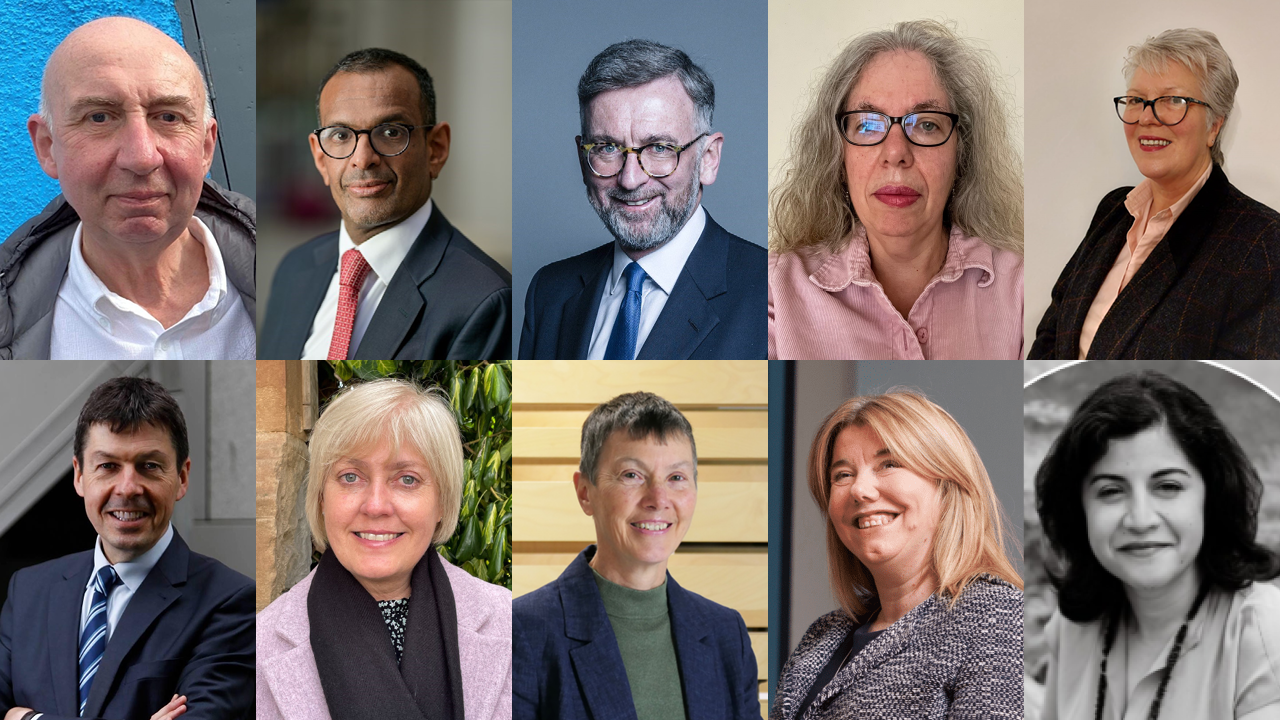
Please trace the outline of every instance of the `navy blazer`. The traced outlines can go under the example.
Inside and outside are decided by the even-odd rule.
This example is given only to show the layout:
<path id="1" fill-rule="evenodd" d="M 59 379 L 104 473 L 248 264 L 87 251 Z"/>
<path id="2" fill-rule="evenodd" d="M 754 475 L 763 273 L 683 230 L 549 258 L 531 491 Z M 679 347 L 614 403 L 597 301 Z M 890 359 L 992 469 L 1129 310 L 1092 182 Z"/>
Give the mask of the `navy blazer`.
<path id="1" fill-rule="evenodd" d="M 354 355 L 354 359 L 383 360 L 461 359 L 472 360 L 511 359 L 511 274 L 450 224 L 437 205 L 389 284 Z M 258 342 L 258 359 L 299 359 L 338 264 L 338 231 L 317 237 L 290 251 L 276 270 L 266 316 Z"/>
<path id="2" fill-rule="evenodd" d="M 513 601 L 513 720 L 634 720 L 637 716 L 621 654 L 588 561 L 596 553 L 594 544 L 579 554 L 557 580 Z M 758 719 L 760 715 L 757 664 L 744 621 L 738 613 L 681 588 L 668 573 L 667 592 L 672 632 L 683 687 L 686 712 L 689 720 Z"/>
<path id="3" fill-rule="evenodd" d="M 683 268 L 664 307 L 635 359 L 767 359 L 767 251 L 722 229 L 707 212 L 705 228 Z M 519 353 L 519 359 L 586 359 L 599 306 L 613 262 L 613 242 L 585 253 L 547 265 L 536 273 L 528 285 Z"/>
<path id="4" fill-rule="evenodd" d="M 1280 358 L 1280 213 L 1246 196 L 1229 183 L 1221 168 L 1215 164 L 1209 178 L 1119 295 L 1098 328 L 1088 352 L 1088 359 L 1245 359 Z M 1115 189 L 1101 201 L 1087 234 L 1053 287 L 1051 304 L 1039 324 L 1028 359 L 1078 359 L 1080 334 L 1089 309 L 1125 242 L 1134 219 L 1124 204 L 1131 187 Z"/>
<path id="5" fill-rule="evenodd" d="M 255 585 L 252 580 L 203 555 L 192 552 L 175 531 L 171 543 L 131 599 L 112 634 L 91 687 L 84 717 L 126 720 L 149 718 L 176 694 L 187 695 L 186 720 L 226 720 L 252 716 L 254 701 L 255 630 Z M 12 707 L 27 707 L 43 713 L 46 720 L 69 720 L 78 717 L 78 682 L 79 622 L 83 597 L 94 562 L 93 551 L 85 551 L 17 571 L 11 578 L 6 602 L 0 614 L 0 718 Z"/>

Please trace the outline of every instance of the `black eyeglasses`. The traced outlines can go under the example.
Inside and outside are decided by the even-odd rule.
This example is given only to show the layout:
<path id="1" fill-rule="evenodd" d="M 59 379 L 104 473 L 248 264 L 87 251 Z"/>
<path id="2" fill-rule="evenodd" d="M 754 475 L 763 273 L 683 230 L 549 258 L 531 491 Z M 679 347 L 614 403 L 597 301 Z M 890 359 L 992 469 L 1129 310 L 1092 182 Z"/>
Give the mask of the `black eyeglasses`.
<path id="1" fill-rule="evenodd" d="M 857 146 L 873 146 L 882 143 L 887 137 L 894 124 L 901 124 L 906 138 L 913 144 L 923 147 L 932 147 L 944 144 L 953 133 L 959 119 L 957 114 L 939 111 L 924 111 L 897 117 L 869 111 L 846 111 L 836 115 L 836 121 L 842 137 L 850 144 Z"/>
<path id="2" fill-rule="evenodd" d="M 626 147 L 616 142 L 605 141 L 579 144 L 580 148 L 592 173 L 601 178 L 611 178 L 620 173 L 624 167 L 628 153 L 636 155 L 641 169 L 650 177 L 657 179 L 669 176 L 677 169 L 681 153 L 710 133 L 706 131 L 684 145 L 661 142 L 653 143 L 638 147 Z"/>
<path id="3" fill-rule="evenodd" d="M 1121 96 L 1113 99 L 1118 116 L 1125 124 L 1134 124 L 1138 123 L 1145 108 L 1150 107 L 1156 120 L 1161 124 L 1167 126 L 1177 125 L 1184 120 L 1191 104 L 1197 104 L 1212 110 L 1208 104 L 1190 97 L 1178 96 L 1163 96 L 1148 100 L 1135 96 Z"/>
<path id="4" fill-rule="evenodd" d="M 408 148 L 412 130 L 425 127 L 428 131 L 436 125 L 420 125 L 414 126 L 397 123 L 384 123 L 367 130 L 357 130 L 341 125 L 328 126 L 313 131 L 323 152 L 334 159 L 345 159 L 354 154 L 360 135 L 368 135 L 371 148 L 380 156 L 391 157 L 402 153 Z"/>

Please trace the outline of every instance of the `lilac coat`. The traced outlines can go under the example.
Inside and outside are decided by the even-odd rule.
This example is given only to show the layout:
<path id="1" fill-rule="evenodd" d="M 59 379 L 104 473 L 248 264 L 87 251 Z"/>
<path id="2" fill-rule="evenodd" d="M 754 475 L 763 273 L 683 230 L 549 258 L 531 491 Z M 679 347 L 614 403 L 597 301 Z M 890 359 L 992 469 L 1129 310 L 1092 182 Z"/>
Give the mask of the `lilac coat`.
<path id="1" fill-rule="evenodd" d="M 331 720 L 310 643 L 307 598 L 314 571 L 257 615 L 257 666 L 256 717 L 260 720 Z M 512 711 L 511 700 L 512 675 L 511 654 L 511 593 L 506 589 L 477 579 L 440 558 L 453 589 L 458 623 L 458 639 L 465 712 L 467 719 L 509 720 Z"/>

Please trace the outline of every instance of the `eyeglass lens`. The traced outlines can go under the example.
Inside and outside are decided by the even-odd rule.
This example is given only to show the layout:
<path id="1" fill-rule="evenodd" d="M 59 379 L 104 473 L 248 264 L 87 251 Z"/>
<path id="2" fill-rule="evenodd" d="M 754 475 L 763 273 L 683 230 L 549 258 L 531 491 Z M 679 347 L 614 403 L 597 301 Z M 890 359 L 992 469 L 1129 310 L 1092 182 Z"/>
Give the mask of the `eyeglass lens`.
<path id="1" fill-rule="evenodd" d="M 411 131 L 402 126 L 394 124 L 381 124 L 368 131 L 369 140 L 375 152 L 386 157 L 402 153 L 408 146 Z M 336 158 L 347 158 L 355 152 L 359 135 L 365 134 L 346 127 L 334 126 L 322 129 L 319 135 L 319 141 L 323 150 L 328 154 Z"/>
<path id="2" fill-rule="evenodd" d="M 1165 125 L 1175 125 L 1183 120 L 1187 112 L 1189 104 L 1184 98 L 1168 96 L 1156 99 L 1152 107 L 1157 121 Z M 1129 124 L 1137 123 L 1140 119 L 1146 103 L 1140 98 L 1130 96 L 1122 98 L 1117 101 L 1117 110 L 1122 120 Z"/>
<path id="3" fill-rule="evenodd" d="M 639 153 L 639 161 L 643 170 L 653 177 L 663 177 L 675 171 L 679 160 L 679 151 L 676 146 L 658 143 L 645 146 Z M 612 176 L 622 171 L 629 149 L 615 143 L 597 143 L 588 150 L 587 159 L 593 171 L 601 176 Z"/>
<path id="4" fill-rule="evenodd" d="M 920 146 L 934 146 L 942 144 L 950 137 L 953 128 L 952 118 L 938 113 L 922 112 L 905 116 L 900 120 L 908 139 Z M 842 117 L 841 131 L 845 138 L 854 145 L 876 145 L 884 140 L 893 124 L 889 117 L 879 113 L 869 112 L 859 112 Z"/>

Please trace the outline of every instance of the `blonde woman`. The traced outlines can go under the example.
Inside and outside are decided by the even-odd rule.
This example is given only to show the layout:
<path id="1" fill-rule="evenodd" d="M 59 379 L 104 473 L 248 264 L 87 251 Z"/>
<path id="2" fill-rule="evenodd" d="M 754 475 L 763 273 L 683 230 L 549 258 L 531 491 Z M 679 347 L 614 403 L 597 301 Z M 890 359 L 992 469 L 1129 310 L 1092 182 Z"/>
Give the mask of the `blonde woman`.
<path id="1" fill-rule="evenodd" d="M 808 467 L 809 490 L 827 519 L 827 551 L 831 585 L 842 607 L 814 621 L 782 670 L 770 720 L 842 718 L 1023 718 L 1022 581 L 1004 551 L 1001 510 L 985 468 L 966 433 L 948 413 L 919 394 L 896 392 L 848 400 L 825 420 L 811 446 Z"/>
<path id="2" fill-rule="evenodd" d="M 985 55 L 939 22 L 915 21 L 858 37 L 833 61 L 795 132 L 781 182 L 772 194 L 769 273 L 769 355 L 770 359 L 1018 359 L 1021 354 L 1023 295 L 1022 165 L 1010 127 L 1013 117 L 999 88 L 998 75 Z"/>

